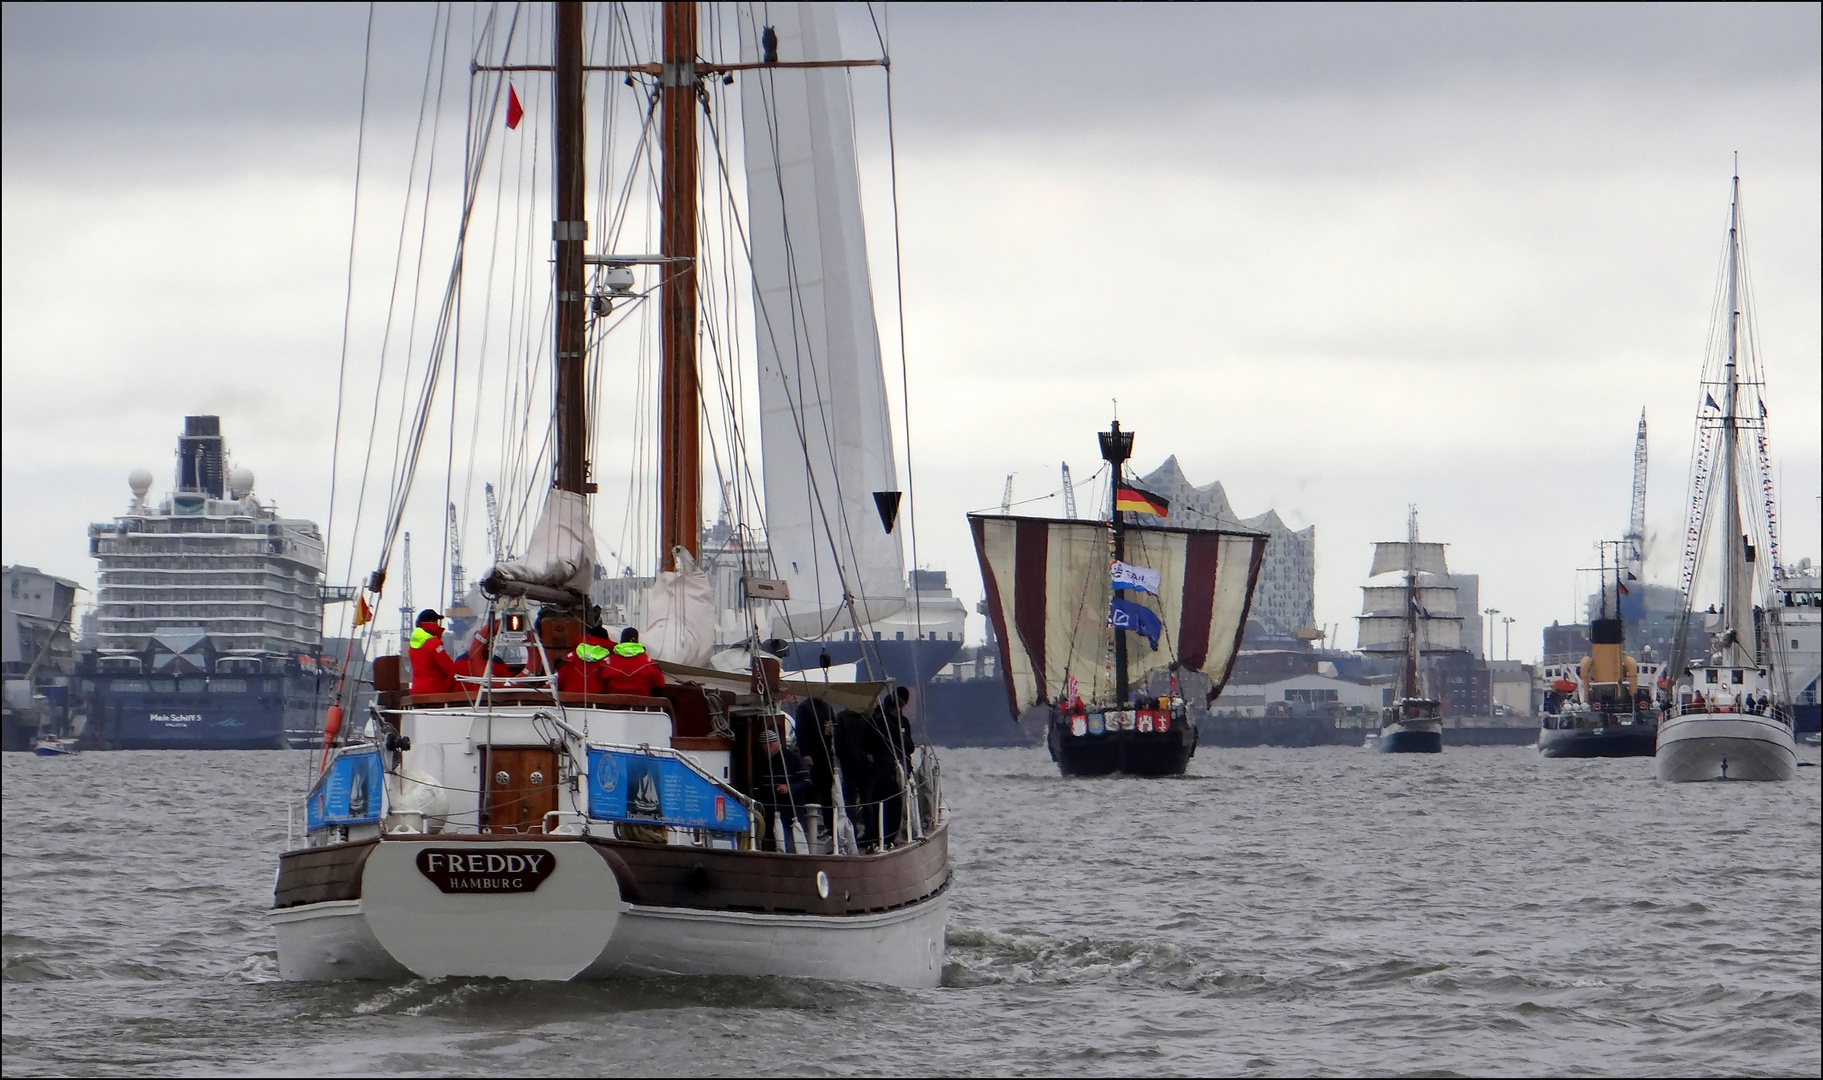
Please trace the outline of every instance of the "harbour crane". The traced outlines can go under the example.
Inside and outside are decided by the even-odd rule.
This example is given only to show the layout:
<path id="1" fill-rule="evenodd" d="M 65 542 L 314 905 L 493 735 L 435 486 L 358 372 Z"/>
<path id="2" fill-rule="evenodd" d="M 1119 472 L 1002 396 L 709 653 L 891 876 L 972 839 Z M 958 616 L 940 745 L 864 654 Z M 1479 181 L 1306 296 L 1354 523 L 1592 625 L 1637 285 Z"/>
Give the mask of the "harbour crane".
<path id="1" fill-rule="evenodd" d="M 494 488 L 491 483 L 484 483 L 484 494 L 487 513 L 488 534 L 495 566 L 502 562 L 502 544 L 499 511 Z"/>
<path id="2" fill-rule="evenodd" d="M 1637 578 L 1641 576 L 1645 543 L 1645 522 L 1648 454 L 1646 413 L 1643 407 L 1636 435 L 1629 526 L 1624 538 L 1628 546 L 1628 558 L 1627 569 Z"/>
<path id="3" fill-rule="evenodd" d="M 458 604 L 466 592 L 465 573 L 461 563 L 460 542 L 456 506 L 451 502 L 448 507 L 449 521 L 449 562 L 450 584 L 449 605 Z"/>
<path id="4" fill-rule="evenodd" d="M 400 615 L 401 622 L 399 654 L 403 679 L 409 679 L 410 642 L 413 626 L 413 595 L 411 565 L 410 533 L 406 532 L 403 539 L 402 562 L 402 583 Z"/>
<path id="5" fill-rule="evenodd" d="M 1012 502 L 1013 485 L 1014 473 L 1009 473 L 1006 478 L 1000 510 L 1003 515 L 1010 513 Z"/>
<path id="6" fill-rule="evenodd" d="M 1071 472 L 1066 461 L 1060 465 L 1066 518 L 1073 520 L 1078 516 L 1076 501 L 1074 493 Z"/>

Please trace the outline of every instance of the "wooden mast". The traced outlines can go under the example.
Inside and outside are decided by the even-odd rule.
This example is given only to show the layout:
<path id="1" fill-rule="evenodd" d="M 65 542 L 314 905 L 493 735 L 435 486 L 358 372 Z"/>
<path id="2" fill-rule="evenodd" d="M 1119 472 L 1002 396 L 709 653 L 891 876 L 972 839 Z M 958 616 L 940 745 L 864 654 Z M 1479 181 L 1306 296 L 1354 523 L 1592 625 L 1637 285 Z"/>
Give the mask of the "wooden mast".
<path id="1" fill-rule="evenodd" d="M 578 0 L 563 0 L 554 5 L 554 99 L 555 217 L 553 228 L 556 297 L 554 335 L 556 379 L 556 489 L 582 494 L 594 489 L 588 480 L 585 372 L 585 300 L 584 251 L 587 234 L 584 203 L 583 6 Z"/>
<path id="2" fill-rule="evenodd" d="M 660 545 L 659 568 L 676 570 L 673 549 L 681 547 L 693 556 L 698 552 L 700 519 L 700 409 L 696 343 L 697 315 L 697 137 L 696 124 L 698 15 L 696 3 L 671 0 L 663 5 L 662 65 L 660 70 L 661 250 L 664 279 L 661 286 Z"/>

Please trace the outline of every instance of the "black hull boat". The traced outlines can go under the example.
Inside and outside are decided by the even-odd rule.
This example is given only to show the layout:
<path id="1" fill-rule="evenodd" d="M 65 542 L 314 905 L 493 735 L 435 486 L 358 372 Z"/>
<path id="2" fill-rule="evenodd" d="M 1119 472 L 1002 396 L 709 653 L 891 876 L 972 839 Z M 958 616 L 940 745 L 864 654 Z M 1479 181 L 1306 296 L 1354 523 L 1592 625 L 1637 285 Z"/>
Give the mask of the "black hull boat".
<path id="1" fill-rule="evenodd" d="M 1599 723 L 1579 723 L 1571 716 L 1559 718 L 1547 717 L 1545 725 L 1539 732 L 1538 749 L 1543 756 L 1550 758 L 1590 758 L 1653 757 L 1656 752 L 1658 725 L 1649 719 L 1609 718 Z"/>
<path id="2" fill-rule="evenodd" d="M 1063 776 L 1104 776 L 1118 773 L 1139 776 L 1174 776 L 1184 774 L 1198 744 L 1198 730 L 1182 709 L 1166 711 L 1139 710 L 1115 711 L 1098 714 L 1054 714 L 1048 725 L 1047 748 Z"/>

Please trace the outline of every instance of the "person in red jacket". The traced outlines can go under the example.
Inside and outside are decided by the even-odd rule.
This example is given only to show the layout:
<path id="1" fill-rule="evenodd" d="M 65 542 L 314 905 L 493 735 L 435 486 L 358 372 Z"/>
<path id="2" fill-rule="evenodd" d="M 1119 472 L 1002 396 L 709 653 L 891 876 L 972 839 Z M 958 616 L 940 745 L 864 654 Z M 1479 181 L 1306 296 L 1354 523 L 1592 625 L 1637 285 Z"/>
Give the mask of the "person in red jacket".
<path id="1" fill-rule="evenodd" d="M 607 631 L 597 623 L 591 623 L 585 632 L 585 637 L 565 658 L 558 670 L 557 690 L 562 693 L 604 694 L 603 684 L 607 666 L 615 646 Z"/>
<path id="2" fill-rule="evenodd" d="M 432 609 L 425 609 L 418 614 L 416 626 L 410 638 L 411 696 L 456 692 L 459 688 L 456 679 L 456 665 L 445 650 L 442 641 L 442 617 Z"/>
<path id="3" fill-rule="evenodd" d="M 637 630 L 630 627 L 622 631 L 619 644 L 614 647 L 603 672 L 602 693 L 652 697 L 666 683 L 662 671 L 640 643 Z"/>
<path id="4" fill-rule="evenodd" d="M 498 660 L 489 662 L 493 633 L 498 627 L 499 617 L 497 614 L 475 632 L 465 658 L 467 675 L 478 678 L 488 674 L 490 667 L 495 680 L 511 678 L 515 673 L 509 666 Z"/>

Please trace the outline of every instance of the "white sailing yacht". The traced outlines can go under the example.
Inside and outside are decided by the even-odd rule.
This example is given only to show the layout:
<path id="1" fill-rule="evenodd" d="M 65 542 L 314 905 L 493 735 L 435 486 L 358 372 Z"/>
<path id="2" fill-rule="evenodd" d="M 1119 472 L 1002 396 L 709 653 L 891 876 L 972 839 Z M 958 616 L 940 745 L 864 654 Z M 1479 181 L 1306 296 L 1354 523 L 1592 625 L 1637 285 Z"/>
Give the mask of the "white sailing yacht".
<path id="1" fill-rule="evenodd" d="M 1686 594 L 1686 613 L 1678 652 L 1693 631 L 1708 638 L 1702 653 L 1685 666 L 1673 700 L 1659 727 L 1656 756 L 1659 780 L 1792 780 L 1797 769 L 1789 695 L 1778 660 L 1785 639 L 1762 634 L 1762 612 L 1755 604 L 1755 592 L 1779 577 L 1773 486 L 1764 483 L 1755 511 L 1744 515 L 1743 465 L 1750 446 L 1756 447 L 1762 473 L 1766 465 L 1764 382 L 1742 318 L 1749 305 L 1742 262 L 1739 169 L 1733 181 L 1727 244 L 1725 294 L 1720 354 L 1707 361 L 1698 413 L 1698 455 L 1694 472 L 1683 583 Z M 1719 554 L 1720 606 L 1693 613 L 1691 599 L 1706 547 Z M 1712 466 L 1720 465 L 1720 490 L 1709 488 Z M 1713 512 L 1716 499 L 1721 500 L 1720 522 Z"/>
<path id="2" fill-rule="evenodd" d="M 556 199 L 553 226 L 554 479 L 523 556 L 497 564 L 481 585 L 500 627 L 485 662 L 518 648 L 531 658 L 523 674 L 462 676 L 455 692 L 406 693 L 395 656 L 374 665 L 381 700 L 358 731 L 342 731 L 340 701 L 326 721 L 323 762 L 305 800 L 303 839 L 281 857 L 271 914 L 286 979 L 471 976 L 551 980 L 653 975 L 785 976 L 933 987 L 942 976 L 949 883 L 948 822 L 933 755 L 883 763 L 897 778 L 834 775 L 828 805 L 780 807 L 767 744 L 791 739 L 790 698 L 818 699 L 867 724 L 889 683 L 790 679 L 755 648 L 740 671 L 699 667 L 713 643 L 713 603 L 695 556 L 700 536 L 698 302 L 707 247 L 698 240 L 698 123 L 717 84 L 740 79 L 749 119 L 766 137 L 748 148 L 755 291 L 762 347 L 767 503 L 778 515 L 767 533 L 799 571 L 778 576 L 759 551 L 744 575 L 757 645 L 767 608 L 796 597 L 816 604 L 772 612 L 772 623 L 799 637 L 835 624 L 861 625 L 903 597 L 890 518 L 875 511 L 874 491 L 897 491 L 879 442 L 856 448 L 844 411 L 872 401 L 884 423 L 879 357 L 860 242 L 849 93 L 826 4 L 738 5 L 743 51 L 738 63 L 702 56 L 696 3 L 662 3 L 662 49 L 653 63 L 589 64 L 582 3 L 555 3 L 550 65 L 508 65 L 504 48 L 475 64 L 482 99 L 500 102 L 503 71 L 551 72 Z M 658 547 L 665 561 L 645 605 L 645 639 L 670 678 L 651 695 L 564 690 L 552 671 L 584 637 L 595 552 L 589 517 L 587 368 L 616 305 L 645 302 L 633 286 L 638 267 L 652 274 L 661 318 Z M 588 250 L 583 150 L 585 69 L 648 91 L 659 160 L 661 251 L 655 256 Z M 787 265 L 785 236 L 798 253 L 821 250 L 819 266 Z M 873 843 L 858 845 L 851 814 L 865 815 Z M 385 586 L 384 555 L 360 603 Z M 856 477 L 873 489 L 851 498 Z"/>

